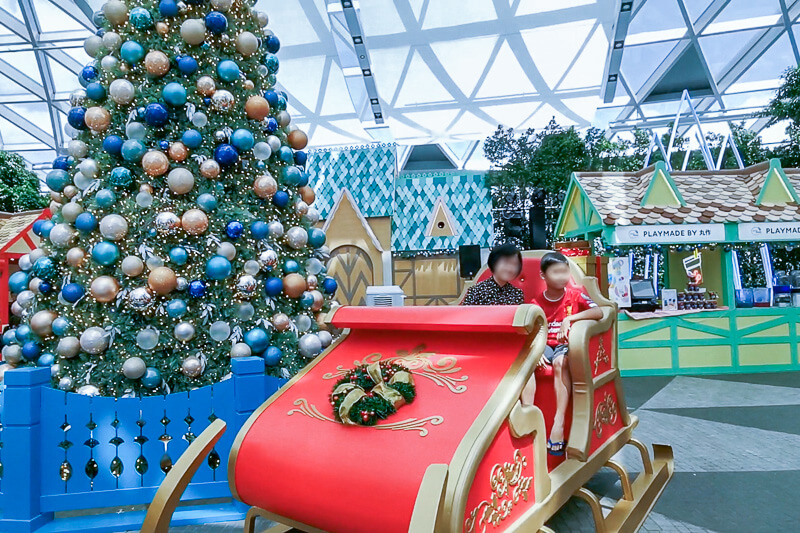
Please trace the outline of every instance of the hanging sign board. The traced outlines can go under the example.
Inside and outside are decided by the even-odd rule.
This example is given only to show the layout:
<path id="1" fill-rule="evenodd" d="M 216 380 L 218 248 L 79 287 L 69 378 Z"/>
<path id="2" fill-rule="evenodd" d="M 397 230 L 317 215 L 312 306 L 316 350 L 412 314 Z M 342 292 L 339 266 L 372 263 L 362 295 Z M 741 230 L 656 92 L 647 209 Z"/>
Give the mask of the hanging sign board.
<path id="1" fill-rule="evenodd" d="M 725 242 L 725 229 L 724 224 L 678 224 L 672 225 L 666 224 L 664 225 L 651 225 L 617 226 L 614 230 L 614 236 L 615 244 L 645 245 L 650 244 L 666 244 L 720 242 Z"/>
<path id="2" fill-rule="evenodd" d="M 764 222 L 762 223 L 740 223 L 738 226 L 738 237 L 740 241 L 800 241 L 800 222 Z"/>

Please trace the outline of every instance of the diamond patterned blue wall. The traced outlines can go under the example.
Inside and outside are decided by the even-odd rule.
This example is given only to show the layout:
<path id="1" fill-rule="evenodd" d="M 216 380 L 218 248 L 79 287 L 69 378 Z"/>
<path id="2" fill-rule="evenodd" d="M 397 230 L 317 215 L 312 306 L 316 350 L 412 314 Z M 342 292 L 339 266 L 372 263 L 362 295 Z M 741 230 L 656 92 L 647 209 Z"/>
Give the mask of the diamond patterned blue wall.
<path id="1" fill-rule="evenodd" d="M 477 244 L 484 248 L 491 246 L 494 237 L 491 208 L 491 198 L 485 185 L 483 173 L 466 171 L 447 171 L 449 172 L 405 173 L 396 180 L 395 191 L 396 212 L 392 219 L 392 247 L 395 252 L 454 249 L 461 245 Z M 433 237 L 425 235 L 430 225 L 436 203 L 441 198 L 454 219 L 456 236 Z"/>
<path id="2" fill-rule="evenodd" d="M 348 189 L 365 217 L 374 217 L 389 216 L 393 213 L 394 197 L 394 180 L 397 173 L 396 144 L 376 144 L 350 149 L 313 150 L 309 152 L 306 166 L 309 176 L 309 181 L 316 194 L 317 199 L 314 204 L 323 219 L 327 217 L 339 192 L 344 188 Z"/>

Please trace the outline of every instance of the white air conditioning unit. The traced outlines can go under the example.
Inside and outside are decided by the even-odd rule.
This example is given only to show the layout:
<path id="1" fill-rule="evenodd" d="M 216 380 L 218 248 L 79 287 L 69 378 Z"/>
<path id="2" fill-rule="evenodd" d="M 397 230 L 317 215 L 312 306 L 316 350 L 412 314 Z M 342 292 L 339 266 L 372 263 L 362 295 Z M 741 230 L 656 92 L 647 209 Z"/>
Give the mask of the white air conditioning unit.
<path id="1" fill-rule="evenodd" d="M 390 307 L 395 306 L 403 306 L 405 296 L 402 289 L 398 286 L 391 285 L 387 286 L 371 286 L 366 288 L 366 306 Z"/>

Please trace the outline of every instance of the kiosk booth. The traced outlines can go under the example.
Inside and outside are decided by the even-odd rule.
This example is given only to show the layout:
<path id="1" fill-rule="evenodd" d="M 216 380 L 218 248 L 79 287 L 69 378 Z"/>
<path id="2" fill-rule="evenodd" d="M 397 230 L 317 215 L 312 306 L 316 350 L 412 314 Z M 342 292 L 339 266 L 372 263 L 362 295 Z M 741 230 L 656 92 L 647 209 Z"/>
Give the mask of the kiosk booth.
<path id="1" fill-rule="evenodd" d="M 557 239 L 594 239 L 596 246 L 609 252 L 609 296 L 625 306 L 627 284 L 615 296 L 615 277 L 626 263 L 630 250 L 638 249 L 647 253 L 643 279 L 651 281 L 655 297 L 663 296 L 675 308 L 647 313 L 620 311 L 618 334 L 620 369 L 624 375 L 743 373 L 800 369 L 797 346 L 800 307 L 791 307 L 791 275 L 784 276 L 783 285 L 774 287 L 769 245 L 800 240 L 800 169 L 783 169 L 777 158 L 765 163 L 738 170 L 669 171 L 662 162 L 638 172 L 601 172 L 573 173 L 555 232 Z M 766 282 L 763 287 L 742 287 L 737 247 L 744 245 L 760 246 Z M 702 281 L 686 276 L 699 270 Z M 633 279 L 634 290 L 643 282 Z M 632 272 L 627 270 L 629 285 Z"/>

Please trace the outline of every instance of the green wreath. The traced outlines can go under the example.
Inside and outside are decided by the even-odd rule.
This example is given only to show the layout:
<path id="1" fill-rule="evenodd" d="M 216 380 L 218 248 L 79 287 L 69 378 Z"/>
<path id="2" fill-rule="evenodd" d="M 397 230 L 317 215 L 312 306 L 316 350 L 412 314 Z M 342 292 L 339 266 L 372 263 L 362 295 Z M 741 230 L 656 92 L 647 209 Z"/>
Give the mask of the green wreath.
<path id="1" fill-rule="evenodd" d="M 330 397 L 335 419 L 342 424 L 371 426 L 395 413 L 403 404 L 413 402 L 416 392 L 413 376 L 405 365 L 394 362 L 379 361 L 368 365 L 359 365 L 349 371 L 335 384 Z"/>

